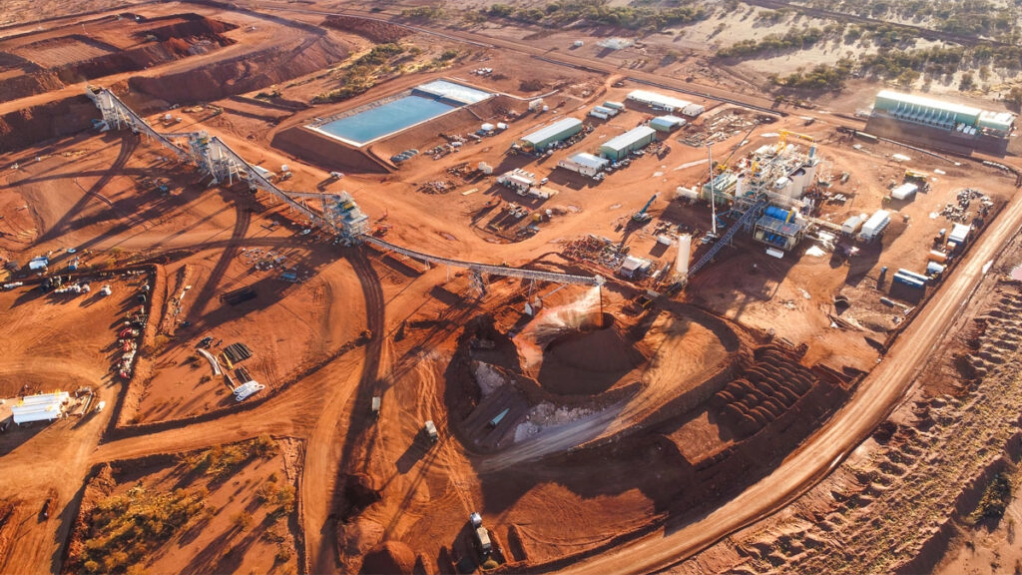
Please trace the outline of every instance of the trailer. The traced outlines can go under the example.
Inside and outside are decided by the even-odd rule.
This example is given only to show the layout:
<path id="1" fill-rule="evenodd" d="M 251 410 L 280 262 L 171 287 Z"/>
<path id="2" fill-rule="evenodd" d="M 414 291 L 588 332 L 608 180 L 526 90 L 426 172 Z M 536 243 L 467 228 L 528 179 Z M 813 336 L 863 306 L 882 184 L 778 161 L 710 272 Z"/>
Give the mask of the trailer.
<path id="1" fill-rule="evenodd" d="M 948 241 L 956 244 L 957 245 L 961 245 L 965 244 L 971 232 L 971 228 L 969 225 L 956 223 L 952 225 L 952 229 L 948 237 Z"/>
<path id="2" fill-rule="evenodd" d="M 893 281 L 916 289 L 925 289 L 926 283 L 916 278 L 910 276 L 904 275 L 899 272 L 894 274 Z"/>
<path id="3" fill-rule="evenodd" d="M 872 242 L 881 237 L 891 221 L 890 212 L 886 210 L 878 210 L 863 224 L 862 229 L 859 235 L 860 240 L 868 243 Z"/>
<path id="4" fill-rule="evenodd" d="M 894 200 L 902 201 L 914 197 L 919 188 L 915 183 L 905 183 L 892 189 L 891 196 Z"/>
<path id="5" fill-rule="evenodd" d="M 373 396 L 371 404 L 371 412 L 374 417 L 379 417 L 382 402 L 382 398 L 379 396 Z"/>
<path id="6" fill-rule="evenodd" d="M 926 275 L 902 268 L 897 271 L 897 273 L 904 276 L 912 278 L 925 283 L 931 279 Z"/>
<path id="7" fill-rule="evenodd" d="M 240 402 L 266 388 L 265 386 L 253 380 L 241 385 L 234 389 L 234 392 L 236 401 Z"/>
<path id="8" fill-rule="evenodd" d="M 424 424 L 424 430 L 427 437 L 431 443 L 435 443 L 438 441 L 439 437 L 437 429 L 433 421 L 428 419 Z"/>

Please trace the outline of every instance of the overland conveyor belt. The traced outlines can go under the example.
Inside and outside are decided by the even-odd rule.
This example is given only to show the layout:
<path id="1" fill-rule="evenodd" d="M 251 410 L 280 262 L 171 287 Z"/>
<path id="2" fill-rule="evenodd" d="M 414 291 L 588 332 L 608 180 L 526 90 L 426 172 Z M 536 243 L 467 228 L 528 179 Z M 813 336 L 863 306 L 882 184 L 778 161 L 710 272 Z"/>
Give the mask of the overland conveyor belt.
<path id="1" fill-rule="evenodd" d="M 211 152 L 214 150 L 219 153 L 228 157 L 235 162 L 243 166 L 246 172 L 246 179 L 250 185 L 254 186 L 273 195 L 314 222 L 321 224 L 328 228 L 332 228 L 323 217 L 294 200 L 284 191 L 280 189 L 262 175 L 250 164 L 234 151 L 225 143 L 217 137 L 212 136 L 209 144 Z"/>
<path id="2" fill-rule="evenodd" d="M 187 160 L 189 156 L 187 151 L 174 144 L 168 137 L 152 128 L 149 124 L 124 103 L 109 89 L 101 88 L 97 93 L 87 86 L 86 93 L 102 110 L 103 104 L 100 100 L 104 97 L 108 98 L 108 105 L 114 107 L 124 117 L 124 121 L 136 132 L 140 131 L 160 142 L 163 146 L 173 151 L 183 160 Z"/>
<path id="3" fill-rule="evenodd" d="M 476 273 L 568 284 L 599 286 L 606 282 L 602 276 L 585 276 L 516 268 L 458 260 L 431 255 L 401 247 L 368 235 L 363 235 L 362 239 L 384 250 L 392 251 L 420 261 L 466 269 Z M 222 162 L 226 160 L 245 170 L 245 178 L 249 184 L 276 197 L 314 222 L 334 231 L 339 231 L 322 216 L 299 203 L 264 177 L 251 165 L 216 136 L 210 138 L 205 154 L 206 162 Z M 167 136 L 156 131 L 108 89 L 100 89 L 97 93 L 87 87 L 87 94 L 102 110 L 106 107 L 115 109 L 132 128 L 145 133 L 176 152 L 185 160 L 191 160 L 190 155 L 184 150 L 172 143 Z M 173 137 L 189 137 L 190 133 L 175 133 Z M 199 166 L 213 171 L 213 165 Z"/>
<path id="4" fill-rule="evenodd" d="M 402 247 L 371 236 L 364 236 L 364 241 L 385 250 L 391 251 L 417 260 L 439 265 L 445 265 L 460 268 L 468 269 L 477 273 L 542 281 L 564 284 L 575 284 L 599 286 L 606 282 L 602 276 L 585 276 L 510 267 L 451 259 L 419 252 Z"/>

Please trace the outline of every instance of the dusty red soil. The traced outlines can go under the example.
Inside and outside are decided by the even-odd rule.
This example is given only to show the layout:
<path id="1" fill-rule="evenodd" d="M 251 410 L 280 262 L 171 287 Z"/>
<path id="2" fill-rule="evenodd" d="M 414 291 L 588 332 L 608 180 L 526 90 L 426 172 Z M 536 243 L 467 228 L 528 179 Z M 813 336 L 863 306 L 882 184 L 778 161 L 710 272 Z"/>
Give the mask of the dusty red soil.
<path id="1" fill-rule="evenodd" d="M 387 23 L 343 16 L 331 16 L 324 20 L 322 25 L 361 36 L 373 42 L 382 43 L 395 42 L 413 33 L 406 28 Z"/>
<path id="2" fill-rule="evenodd" d="M 193 14 L 185 14 L 128 24 L 130 18 L 107 17 L 81 23 L 83 31 L 88 26 L 88 36 L 78 33 L 76 28 L 65 29 L 66 35 L 56 35 L 52 31 L 36 34 L 29 33 L 0 42 L 0 51 L 23 58 L 26 63 L 20 67 L 26 75 L 13 75 L 0 81 L 0 87 L 8 96 L 9 101 L 61 88 L 66 84 L 126 72 L 142 70 L 146 68 L 232 44 L 236 42 L 222 35 L 237 27 Z M 101 41 L 106 35 L 121 34 L 118 45 Z M 130 27 L 127 35 L 137 41 L 124 44 L 125 27 Z"/>
<path id="3" fill-rule="evenodd" d="M 812 127 L 791 116 L 715 144 L 714 156 L 775 143 L 779 129 L 809 132 L 833 179 L 848 170 L 849 183 L 833 185 L 849 202 L 824 204 L 821 217 L 833 222 L 887 205 L 899 213 L 882 246 L 846 261 L 797 251 L 779 261 L 762 255 L 763 246 L 739 238 L 674 299 L 658 298 L 649 311 L 625 312 L 633 298 L 664 283 L 609 281 L 601 303 L 614 320 L 597 330 L 580 322 L 538 335 L 554 315 L 586 299 L 588 290 L 491 278 L 482 297 L 462 270 L 435 269 L 372 249 L 335 246 L 264 194 L 249 194 L 244 185 L 211 188 L 196 170 L 165 161 L 166 152 L 128 133 L 81 133 L 61 141 L 38 142 L 84 128 L 96 113 L 87 102 L 69 98 L 83 83 L 57 88 L 41 75 L 35 88 L 50 91 L 1 106 L 0 255 L 23 262 L 37 253 L 92 250 L 88 265 L 112 266 L 138 260 L 153 265 L 153 309 L 137 374 L 128 385 L 110 379 L 109 345 L 125 310 L 32 300 L 10 309 L 20 333 L 6 355 L 40 389 L 68 383 L 68 372 L 101 388 L 111 407 L 91 417 L 15 431 L 0 438 L 4 468 L 25 470 L 0 483 L 0 542 L 18 540 L 2 569 L 23 572 L 59 571 L 78 505 L 87 513 L 98 497 L 124 494 L 137 479 L 148 489 L 167 491 L 186 477 L 178 462 L 142 459 L 198 451 L 267 434 L 296 438 L 294 461 L 251 462 L 221 486 L 195 476 L 184 484 L 206 487 L 220 512 L 205 526 L 177 535 L 148 561 L 151 571 L 454 572 L 454 565 L 476 563 L 467 516 L 480 511 L 508 570 L 555 570 L 600 554 L 657 527 L 687 525 L 785 462 L 843 404 L 906 315 L 879 300 L 899 295 L 876 283 L 879 267 L 919 269 L 934 233 L 949 223 L 932 213 L 982 177 L 984 191 L 1001 204 L 1014 193 L 1013 181 L 992 169 L 912 155 L 911 168 L 944 171 L 915 202 L 892 206 L 881 199 L 906 168 L 889 157 L 905 150 L 887 145 L 855 148 L 834 129 L 842 120 L 820 116 Z M 505 153 L 515 139 L 563 116 L 583 117 L 590 107 L 641 86 L 611 76 L 530 59 L 520 51 L 471 47 L 418 32 L 399 39 L 423 48 L 419 65 L 450 47 L 460 51 L 446 69 L 397 75 L 348 103 L 311 105 L 313 96 L 337 87 L 338 75 L 325 70 L 370 47 L 365 37 L 320 27 L 323 15 L 194 8 L 200 19 L 180 17 L 181 5 L 146 6 L 145 30 L 157 37 L 168 60 L 137 72 L 97 71 L 157 127 L 166 112 L 183 120 L 160 130 L 206 130 L 268 170 L 289 163 L 295 176 L 280 185 L 287 190 L 349 191 L 393 242 L 456 258 L 614 276 L 613 269 L 572 256 L 571 243 L 592 233 L 662 266 L 675 258 L 656 238 L 681 226 L 702 235 L 710 225 L 710 209 L 672 200 L 675 187 L 698 185 L 706 176 L 705 149 L 680 142 L 734 109 L 717 104 L 681 132 L 664 138 L 671 152 L 646 155 L 599 183 L 553 168 L 566 155 L 590 150 L 646 119 L 650 111 L 630 108 L 570 147 L 541 160 Z M 508 94 L 377 142 L 365 157 L 308 139 L 300 125 L 443 76 Z M 291 465 L 303 470 L 287 533 L 270 536 L 293 553 L 277 564 L 254 492 L 265 477 Z M 89 42 L 24 37 L 29 52 L 49 66 L 80 66 L 66 46 L 87 46 L 92 61 L 142 48 L 110 21 L 98 19 Z M 375 160 L 412 147 L 423 150 L 515 110 L 545 91 L 550 112 L 524 115 L 503 132 L 438 159 L 423 153 L 395 169 Z M 239 365 L 268 388 L 240 405 L 193 349 L 206 336 L 214 353 L 239 340 L 255 353 Z M 810 551 L 818 529 L 801 524 L 795 546 L 781 539 L 760 554 L 743 545 L 738 567 L 769 571 L 781 564 L 826 572 L 839 565 Z M 482 160 L 502 171 L 525 166 L 559 192 L 547 201 L 524 201 L 485 176 L 453 173 Z M 938 436 L 903 419 L 889 432 L 889 462 L 921 475 L 924 443 Z M 835 530 L 889 550 L 891 539 L 838 519 L 854 507 L 837 505 L 829 485 L 814 508 Z M 504 210 L 484 207 L 495 200 L 522 202 L 541 216 L 535 233 L 517 235 L 530 219 L 499 235 L 486 227 Z M 853 473 L 838 492 L 860 510 L 882 499 Z M 1 59 L 0 82 L 23 76 L 28 56 Z M 92 466 L 113 463 L 111 481 L 81 487 Z M 631 215 L 656 192 L 650 225 L 630 226 Z M 132 304 L 140 289 L 138 279 L 114 285 L 122 305 Z M 25 521 L 51 496 L 59 503 L 48 521 Z M 454 192 L 422 194 L 423 182 L 452 180 Z M 234 306 L 220 298 L 247 287 L 258 297 Z M 524 302 L 543 296 L 544 311 L 535 319 L 522 313 Z M 230 516 L 252 505 L 253 526 L 237 528 Z M 223 107 L 170 108 L 169 103 L 220 100 Z M 441 438 L 431 445 L 421 431 L 424 420 L 434 420 Z M 183 52 L 222 37 L 226 43 L 187 58 Z M 880 503 L 887 517 L 911 497 Z M 54 38 L 70 38 L 71 24 L 46 31 Z M 831 305 L 838 293 L 853 299 L 844 312 Z M 283 268 L 297 268 L 299 283 L 282 281 Z M 363 35 L 397 33 L 391 26 L 371 26 Z M 986 460 L 950 471 L 994 469 Z M 383 398 L 378 419 L 369 412 L 373 396 Z M 268 101 L 255 95 L 275 84 L 278 94 Z M 486 79 L 470 73 L 483 65 L 495 69 Z M 327 178 L 336 166 L 347 166 L 340 181 Z M 499 425 L 487 425 L 503 408 L 511 409 Z M 936 421 L 950 408 L 930 403 Z M 958 455 L 979 444 L 955 443 Z M 28 286 L 0 298 L 24 297 Z M 492 340 L 492 351 L 471 340 Z"/>

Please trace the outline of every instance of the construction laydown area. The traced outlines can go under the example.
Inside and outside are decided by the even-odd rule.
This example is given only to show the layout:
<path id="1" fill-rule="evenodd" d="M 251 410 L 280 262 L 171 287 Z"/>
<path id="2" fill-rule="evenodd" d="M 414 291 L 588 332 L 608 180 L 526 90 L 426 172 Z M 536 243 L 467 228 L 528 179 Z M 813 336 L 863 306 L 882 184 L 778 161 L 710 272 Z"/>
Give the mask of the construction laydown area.
<path id="1" fill-rule="evenodd" d="M 412 19 L 388 8 L 371 13 L 318 6 L 165 2 L 6 26 L 0 39 L 0 109 L 0 303 L 8 335 L 0 340 L 0 572 L 38 573 L 411 573 L 554 572 L 610 573 L 961 572 L 990 559 L 955 547 L 985 520 L 990 538 L 1005 530 L 987 509 L 999 492 L 1011 514 L 1021 505 L 1002 493 L 1018 463 L 1017 369 L 1022 249 L 1021 165 L 1007 151 L 1016 126 L 1014 114 L 876 89 L 874 111 L 798 109 L 689 80 L 629 71 L 556 36 L 565 53 Z"/>

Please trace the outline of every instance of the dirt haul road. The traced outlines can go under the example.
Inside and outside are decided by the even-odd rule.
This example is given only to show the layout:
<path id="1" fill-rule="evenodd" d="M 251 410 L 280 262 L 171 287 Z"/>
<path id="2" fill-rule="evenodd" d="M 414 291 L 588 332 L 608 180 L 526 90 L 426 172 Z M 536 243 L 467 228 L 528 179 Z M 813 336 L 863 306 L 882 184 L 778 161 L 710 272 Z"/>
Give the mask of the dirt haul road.
<path id="1" fill-rule="evenodd" d="M 726 504 L 697 521 L 686 526 L 668 523 L 663 530 L 625 545 L 614 552 L 583 561 L 564 571 L 570 573 L 643 573 L 671 566 L 710 546 L 729 534 L 762 519 L 783 508 L 830 473 L 884 420 L 908 391 L 927 359 L 946 335 L 947 329 L 972 296 L 984 274 L 984 267 L 999 255 L 1001 249 L 1022 227 L 1022 196 L 1016 196 L 979 241 L 968 257 L 904 332 L 884 359 L 861 384 L 849 402 L 819 431 L 769 475 Z"/>

